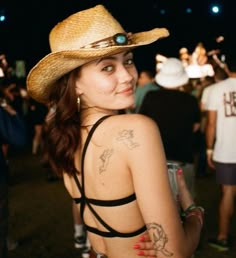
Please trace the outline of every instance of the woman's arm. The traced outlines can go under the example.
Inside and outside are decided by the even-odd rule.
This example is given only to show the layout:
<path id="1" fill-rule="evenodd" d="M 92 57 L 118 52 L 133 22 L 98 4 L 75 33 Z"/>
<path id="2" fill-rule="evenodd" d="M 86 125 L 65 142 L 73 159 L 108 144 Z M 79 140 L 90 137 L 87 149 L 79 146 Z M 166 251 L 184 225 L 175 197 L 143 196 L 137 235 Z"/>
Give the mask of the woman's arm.
<path id="1" fill-rule="evenodd" d="M 194 251 L 198 243 L 202 226 L 199 222 L 198 216 L 191 216 L 182 224 L 175 200 L 174 199 L 171 190 L 167 172 L 166 160 L 159 131 L 154 121 L 146 117 L 138 115 L 135 121 L 135 129 L 134 133 L 140 147 L 136 148 L 135 152 L 130 152 L 128 159 L 133 178 L 137 200 L 151 239 L 155 255 L 159 257 L 189 257 Z M 193 203 L 192 198 L 188 191 L 184 181 L 180 179 L 180 204 L 184 210 Z"/>
<path id="2" fill-rule="evenodd" d="M 203 223 L 204 211 L 205 210 L 201 207 L 197 206 L 193 204 L 188 207 L 184 210 L 186 211 L 181 214 L 185 214 L 184 218 L 183 219 L 183 227 L 186 233 L 186 236 L 189 241 L 188 245 L 194 245 L 198 244 L 199 240 L 197 240 L 197 243 L 191 243 L 192 239 L 194 242 L 197 239 L 193 238 L 192 238 L 192 234 L 195 234 L 195 226 L 192 226 L 192 222 L 188 220 L 192 217 L 191 220 L 194 220 L 193 225 L 195 225 L 197 219 L 202 228 Z M 150 234 L 144 233 L 139 239 L 139 240 L 133 247 L 136 251 L 136 252 L 139 256 L 150 257 L 158 257 L 155 248 L 149 235 Z M 179 177 L 178 181 L 180 181 L 184 180 L 183 175 L 179 173 L 177 176 Z M 189 195 L 189 191 L 187 189 L 187 196 Z"/>

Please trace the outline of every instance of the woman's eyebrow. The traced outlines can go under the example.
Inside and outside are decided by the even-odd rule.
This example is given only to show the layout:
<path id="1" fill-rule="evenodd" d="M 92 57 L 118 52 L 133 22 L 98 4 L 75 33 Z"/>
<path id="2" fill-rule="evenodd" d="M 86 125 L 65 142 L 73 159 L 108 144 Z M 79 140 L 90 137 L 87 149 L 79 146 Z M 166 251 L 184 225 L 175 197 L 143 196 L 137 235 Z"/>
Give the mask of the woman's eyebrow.
<path id="1" fill-rule="evenodd" d="M 110 56 L 104 57 L 100 59 L 96 62 L 96 65 L 105 60 L 115 60 L 118 58 L 116 57 L 113 55 L 114 56 Z M 126 56 L 131 53 L 133 52 L 129 51 L 131 50 L 124 52 L 123 56 L 125 57 Z"/>
<path id="2" fill-rule="evenodd" d="M 107 56 L 109 57 L 104 57 L 100 59 L 96 62 L 96 65 L 105 60 L 113 60 L 118 59 L 116 57 L 112 56 Z"/>
<path id="3" fill-rule="evenodd" d="M 127 50 L 124 54 L 124 56 L 126 56 L 131 53 L 132 55 L 132 51 L 130 49 L 128 52 Z"/>

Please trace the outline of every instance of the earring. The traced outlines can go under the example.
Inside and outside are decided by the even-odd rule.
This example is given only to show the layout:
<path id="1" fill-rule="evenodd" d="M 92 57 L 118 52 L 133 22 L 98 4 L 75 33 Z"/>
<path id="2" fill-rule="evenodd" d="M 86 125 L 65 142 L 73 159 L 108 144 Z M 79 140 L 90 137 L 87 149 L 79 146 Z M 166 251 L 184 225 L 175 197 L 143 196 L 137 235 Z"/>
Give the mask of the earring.
<path id="1" fill-rule="evenodd" d="M 77 97 L 77 108 L 79 112 L 80 110 L 80 97 Z"/>

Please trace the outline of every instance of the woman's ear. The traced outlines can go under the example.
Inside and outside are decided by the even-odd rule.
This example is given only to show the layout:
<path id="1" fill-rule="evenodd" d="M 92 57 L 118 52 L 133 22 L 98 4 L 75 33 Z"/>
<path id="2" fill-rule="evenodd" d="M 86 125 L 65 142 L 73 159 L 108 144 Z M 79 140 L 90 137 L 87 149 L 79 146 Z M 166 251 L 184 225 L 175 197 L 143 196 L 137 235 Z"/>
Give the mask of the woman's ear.
<path id="1" fill-rule="evenodd" d="M 83 91 L 80 86 L 78 82 L 77 80 L 75 88 L 76 94 L 77 95 L 79 96 L 83 94 Z"/>

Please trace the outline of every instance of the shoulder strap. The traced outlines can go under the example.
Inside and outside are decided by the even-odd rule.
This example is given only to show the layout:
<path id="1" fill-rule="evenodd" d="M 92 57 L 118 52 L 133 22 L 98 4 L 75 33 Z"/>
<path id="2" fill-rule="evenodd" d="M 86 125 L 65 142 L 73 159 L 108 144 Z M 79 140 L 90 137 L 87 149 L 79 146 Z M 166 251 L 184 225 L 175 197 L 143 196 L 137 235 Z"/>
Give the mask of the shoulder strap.
<path id="1" fill-rule="evenodd" d="M 109 115 L 108 115 L 100 118 L 93 126 L 89 132 L 87 137 L 85 143 L 82 153 L 81 160 L 81 178 L 82 182 L 81 185 L 75 173 L 73 173 L 73 176 L 78 187 L 81 193 L 81 203 L 80 214 L 83 221 L 83 213 L 85 205 L 85 198 L 84 179 L 84 161 L 87 148 L 90 141 L 95 130 L 100 124 L 102 121 L 111 116 Z"/>
<path id="2" fill-rule="evenodd" d="M 90 210 L 98 221 L 108 230 L 108 232 L 104 231 L 101 231 L 93 227 L 91 227 L 87 225 L 85 225 L 86 229 L 96 234 L 106 237 L 132 237 L 142 233 L 146 230 L 146 226 L 144 226 L 134 232 L 128 233 L 121 233 L 115 230 L 102 220 L 95 210 L 93 208 L 88 200 L 92 200 L 91 199 L 87 199 L 85 195 L 84 178 L 84 163 L 86 151 L 89 143 L 95 130 L 99 126 L 101 122 L 110 116 L 110 114 L 99 119 L 93 126 L 89 132 L 82 152 L 81 163 L 81 178 L 82 182 L 81 185 L 76 175 L 74 174 L 75 181 L 81 193 L 81 203 L 80 214 L 83 221 L 83 216 L 85 205 L 87 205 Z M 135 194 L 134 194 L 127 198 L 124 198 L 124 203 L 128 202 L 131 200 L 135 199 Z M 99 203 L 94 202 L 95 205 Z M 115 204 L 117 203 L 113 203 L 113 205 Z"/>
<path id="3" fill-rule="evenodd" d="M 109 117 L 111 115 L 106 115 L 108 116 L 104 116 L 99 119 L 93 126 L 89 132 L 86 140 L 85 143 L 82 153 L 81 161 L 81 165 L 82 181 L 82 191 L 84 194 L 84 164 L 85 156 L 87 149 L 89 143 L 96 128 L 100 125 L 102 121 Z"/>

